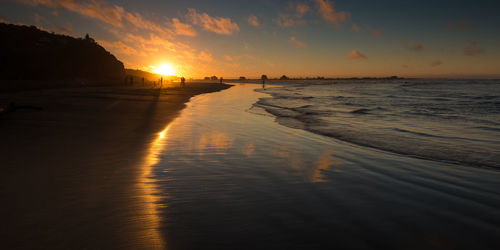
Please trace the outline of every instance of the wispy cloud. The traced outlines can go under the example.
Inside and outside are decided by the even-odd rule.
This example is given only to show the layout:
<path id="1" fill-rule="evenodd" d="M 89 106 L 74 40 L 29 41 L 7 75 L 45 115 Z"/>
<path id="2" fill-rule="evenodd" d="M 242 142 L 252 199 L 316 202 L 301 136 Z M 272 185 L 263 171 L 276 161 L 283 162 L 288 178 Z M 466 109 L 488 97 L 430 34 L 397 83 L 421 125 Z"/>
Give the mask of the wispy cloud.
<path id="1" fill-rule="evenodd" d="M 352 50 L 346 57 L 347 59 L 358 60 L 366 60 L 367 58 L 366 56 L 359 51 L 357 50 Z"/>
<path id="2" fill-rule="evenodd" d="M 303 17 L 306 14 L 310 11 L 310 6 L 304 3 L 299 3 L 295 5 L 296 16 L 299 18 Z"/>
<path id="3" fill-rule="evenodd" d="M 357 33 L 358 33 L 362 30 L 361 29 L 357 24 L 352 24 L 351 26 L 351 30 Z"/>
<path id="4" fill-rule="evenodd" d="M 204 51 L 201 51 L 198 56 L 199 59 L 203 61 L 210 62 L 214 61 L 213 60 L 213 56 L 209 53 Z"/>
<path id="5" fill-rule="evenodd" d="M 471 42 L 465 46 L 463 50 L 464 54 L 468 56 L 475 56 L 484 52 L 484 49 L 480 48 L 477 47 L 477 42 Z"/>
<path id="6" fill-rule="evenodd" d="M 403 41 L 399 42 L 405 47 L 410 50 L 417 51 L 422 51 L 424 48 L 422 44 L 423 43 L 417 42 L 412 42 L 414 43 Z"/>
<path id="7" fill-rule="evenodd" d="M 335 7 L 333 3 L 327 0 L 316 0 L 316 1 L 318 5 L 318 10 L 321 15 L 325 21 L 331 24 L 337 25 L 350 19 L 350 13 L 345 11 L 336 11 Z"/>
<path id="8" fill-rule="evenodd" d="M 125 55 L 141 55 L 141 52 L 131 46 L 127 45 L 120 41 L 111 42 L 109 41 L 101 40 L 96 41 L 102 46 L 110 50 L 112 50 L 120 54 Z"/>
<path id="9" fill-rule="evenodd" d="M 120 27 L 123 25 L 122 20 L 125 13 L 124 8 L 116 5 L 111 5 L 104 1 L 89 1 L 81 0 L 83 1 L 69 0 L 18 0 L 21 2 L 33 6 L 43 5 L 50 8 L 61 8 L 66 9 L 70 11 L 75 12 L 88 17 L 98 19 L 106 23 L 116 26 Z"/>
<path id="10" fill-rule="evenodd" d="M 248 21 L 249 24 L 254 27 L 259 27 L 260 25 L 260 21 L 259 23 L 258 17 L 252 14 L 252 15 L 249 16 Z"/>
<path id="11" fill-rule="evenodd" d="M 434 67 L 436 67 L 442 65 L 442 61 L 440 60 L 435 60 L 431 62 L 431 66 Z"/>
<path id="12" fill-rule="evenodd" d="M 381 36 L 385 34 L 385 31 L 381 29 L 375 29 L 368 25 L 365 25 L 365 29 L 373 36 L 377 37 Z"/>
<path id="13" fill-rule="evenodd" d="M 459 22 L 449 23 L 444 25 L 444 29 L 450 31 L 466 31 L 473 30 L 473 26 L 470 24 L 468 20 L 464 19 L 465 20 L 457 21 Z"/>
<path id="14" fill-rule="evenodd" d="M 275 22 L 280 26 L 283 27 L 289 28 L 289 27 L 305 25 L 308 22 L 303 18 L 310 10 L 310 6 L 304 3 L 300 3 L 294 4 L 295 3 L 290 3 L 287 10 L 286 9 L 284 13 L 279 13 L 279 14 L 278 18 L 272 20 Z"/>
<path id="15" fill-rule="evenodd" d="M 273 20 L 279 25 L 279 26 L 288 28 L 290 27 L 304 25 L 308 22 L 307 21 L 302 19 L 297 19 L 292 16 L 288 14 L 280 13 L 278 18 Z"/>
<path id="16" fill-rule="evenodd" d="M 179 35 L 190 36 L 192 37 L 197 35 L 196 31 L 192 28 L 192 25 L 183 23 L 177 18 L 172 18 L 172 26 L 174 27 L 175 33 Z"/>
<path id="17" fill-rule="evenodd" d="M 290 36 L 289 42 L 296 46 L 297 47 L 302 48 L 306 48 L 307 46 L 307 44 L 298 40 L 293 36 L 291 38 Z"/>
<path id="18" fill-rule="evenodd" d="M 230 18 L 220 17 L 212 17 L 205 13 L 198 13 L 195 9 L 189 8 L 187 15 L 191 20 L 194 25 L 198 25 L 202 27 L 206 30 L 219 34 L 230 35 L 240 30 L 238 24 L 234 23 Z"/>

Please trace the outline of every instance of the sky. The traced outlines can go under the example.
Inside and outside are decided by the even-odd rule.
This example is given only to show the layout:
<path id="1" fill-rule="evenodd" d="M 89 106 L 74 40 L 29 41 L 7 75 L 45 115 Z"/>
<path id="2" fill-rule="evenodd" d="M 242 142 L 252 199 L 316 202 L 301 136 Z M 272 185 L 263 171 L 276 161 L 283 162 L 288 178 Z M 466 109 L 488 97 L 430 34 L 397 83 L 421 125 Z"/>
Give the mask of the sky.
<path id="1" fill-rule="evenodd" d="M 15 24 L 34 25 L 45 30 L 77 37 L 82 37 L 88 34 L 130 68 L 152 71 L 161 64 L 171 64 L 178 76 L 197 78 L 214 75 L 229 78 L 243 76 L 251 78 L 265 74 L 272 78 L 286 75 L 290 77 L 381 77 L 395 75 L 405 77 L 472 77 L 483 78 L 500 77 L 500 15 L 496 14 L 500 6 L 500 1 L 403 1 L 399 0 L 373 1 L 349 0 L 257 0 L 249 1 L 227 0 L 140 0 L 0 0 L 0 21 Z"/>

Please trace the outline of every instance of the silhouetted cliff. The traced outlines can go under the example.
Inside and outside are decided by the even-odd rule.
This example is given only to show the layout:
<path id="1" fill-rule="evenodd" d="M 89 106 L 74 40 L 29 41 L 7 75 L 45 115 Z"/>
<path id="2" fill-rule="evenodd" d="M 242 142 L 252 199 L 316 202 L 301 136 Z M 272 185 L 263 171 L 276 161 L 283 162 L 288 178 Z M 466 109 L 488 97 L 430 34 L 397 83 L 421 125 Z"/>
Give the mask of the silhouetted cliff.
<path id="1" fill-rule="evenodd" d="M 124 67 L 122 62 L 98 44 L 91 38 L 87 36 L 82 39 L 63 35 L 59 35 L 40 30 L 33 26 L 23 26 L 10 24 L 0 23 L 0 80 L 80 80 L 103 81 L 111 81 L 122 80 L 124 76 Z"/>

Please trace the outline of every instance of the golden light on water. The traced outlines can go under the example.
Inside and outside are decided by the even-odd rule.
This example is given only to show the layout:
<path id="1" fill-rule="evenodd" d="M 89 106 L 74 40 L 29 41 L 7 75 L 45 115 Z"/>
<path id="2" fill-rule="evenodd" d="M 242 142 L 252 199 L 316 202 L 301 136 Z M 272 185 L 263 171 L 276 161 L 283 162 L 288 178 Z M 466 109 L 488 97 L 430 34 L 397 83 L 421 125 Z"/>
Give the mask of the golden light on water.
<path id="1" fill-rule="evenodd" d="M 139 196 L 142 197 L 143 205 L 143 211 L 144 217 L 142 222 L 146 232 L 146 236 L 143 236 L 152 240 L 150 242 L 150 247 L 154 249 L 161 249 L 165 247 L 165 243 L 162 238 L 159 230 L 161 219 L 158 210 L 159 209 L 158 204 L 159 197 L 155 193 L 155 185 L 153 180 L 151 179 L 153 167 L 159 162 L 159 155 L 163 149 L 164 145 L 163 144 L 166 139 L 170 124 L 165 129 L 158 133 L 155 139 L 151 143 L 143 164 L 138 184 Z"/>
<path id="2" fill-rule="evenodd" d="M 153 72 L 160 75 L 169 76 L 176 76 L 176 71 L 174 67 L 171 64 L 167 63 L 163 63 L 157 66 L 151 66 Z"/>

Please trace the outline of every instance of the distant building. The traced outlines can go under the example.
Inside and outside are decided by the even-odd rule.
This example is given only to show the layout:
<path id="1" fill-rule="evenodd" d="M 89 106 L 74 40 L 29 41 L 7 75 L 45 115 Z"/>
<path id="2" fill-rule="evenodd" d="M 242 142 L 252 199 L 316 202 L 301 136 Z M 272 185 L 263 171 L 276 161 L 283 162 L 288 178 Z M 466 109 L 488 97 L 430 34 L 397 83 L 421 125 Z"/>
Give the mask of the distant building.
<path id="1" fill-rule="evenodd" d="M 288 79 L 290 78 L 285 75 L 284 75 L 280 77 L 280 80 L 290 80 Z"/>
<path id="2" fill-rule="evenodd" d="M 239 80 L 246 80 L 246 77 L 242 76 L 241 77 L 240 75 Z"/>
<path id="3" fill-rule="evenodd" d="M 216 80 L 219 78 L 216 76 L 212 76 L 211 75 L 210 80 Z"/>

